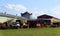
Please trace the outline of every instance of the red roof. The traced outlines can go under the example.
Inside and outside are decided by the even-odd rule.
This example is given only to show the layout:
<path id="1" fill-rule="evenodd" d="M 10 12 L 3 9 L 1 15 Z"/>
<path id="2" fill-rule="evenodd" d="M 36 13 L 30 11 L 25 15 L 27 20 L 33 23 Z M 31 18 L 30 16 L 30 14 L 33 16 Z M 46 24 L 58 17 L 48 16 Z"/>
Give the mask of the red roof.
<path id="1" fill-rule="evenodd" d="M 54 18 L 54 17 L 49 15 L 44 14 L 44 15 L 39 16 L 36 18 Z"/>

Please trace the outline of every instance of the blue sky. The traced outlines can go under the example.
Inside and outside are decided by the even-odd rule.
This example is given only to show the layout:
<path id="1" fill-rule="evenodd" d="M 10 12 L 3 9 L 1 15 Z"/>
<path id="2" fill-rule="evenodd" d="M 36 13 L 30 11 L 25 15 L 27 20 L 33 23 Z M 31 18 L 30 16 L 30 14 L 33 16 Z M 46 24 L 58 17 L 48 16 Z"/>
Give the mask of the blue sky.
<path id="1" fill-rule="evenodd" d="M 34 19 L 35 18 L 40 15 L 45 14 L 47 14 L 55 17 L 60 18 L 59 14 L 60 16 L 60 0 L 0 0 L 0 12 L 4 12 L 2 13 L 7 12 L 9 14 L 13 14 L 14 15 L 18 14 L 20 17 L 20 13 L 22 13 L 26 11 L 29 11 L 27 12 L 34 14 L 32 15 Z"/>

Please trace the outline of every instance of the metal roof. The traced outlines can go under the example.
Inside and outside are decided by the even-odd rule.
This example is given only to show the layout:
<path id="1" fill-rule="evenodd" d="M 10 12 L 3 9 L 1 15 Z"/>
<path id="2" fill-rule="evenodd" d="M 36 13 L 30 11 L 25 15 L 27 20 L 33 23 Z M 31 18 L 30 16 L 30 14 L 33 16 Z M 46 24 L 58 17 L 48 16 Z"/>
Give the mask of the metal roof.
<path id="1" fill-rule="evenodd" d="M 0 23 L 3 23 L 14 18 L 22 18 L 22 17 L 14 15 L 4 13 L 0 13 Z M 23 19 L 24 19 L 24 18 L 23 17 Z"/>

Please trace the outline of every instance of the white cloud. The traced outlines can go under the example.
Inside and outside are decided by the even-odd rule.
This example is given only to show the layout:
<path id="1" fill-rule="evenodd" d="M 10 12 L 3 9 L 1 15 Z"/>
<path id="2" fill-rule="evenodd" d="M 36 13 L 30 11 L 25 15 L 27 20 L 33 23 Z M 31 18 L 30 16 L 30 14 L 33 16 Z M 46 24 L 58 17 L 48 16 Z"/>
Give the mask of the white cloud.
<path id="1" fill-rule="evenodd" d="M 37 8 L 33 9 L 31 12 L 33 13 L 32 18 L 38 18 L 36 17 L 44 14 L 47 14 L 47 10 L 41 10 Z"/>
<path id="2" fill-rule="evenodd" d="M 15 5 L 9 4 L 5 5 L 4 6 L 9 9 L 13 9 Z"/>
<path id="3" fill-rule="evenodd" d="M 51 9 L 51 11 L 52 13 L 56 15 L 60 15 L 60 6 L 57 6 Z"/>
<path id="4" fill-rule="evenodd" d="M 50 10 L 53 15 L 58 18 L 60 18 L 60 6 L 56 6 L 56 7 L 50 9 L 52 10 Z"/>
<path id="5" fill-rule="evenodd" d="M 33 14 L 33 18 L 37 18 L 36 17 L 41 15 L 46 14 L 59 18 L 60 18 L 60 6 L 57 6 L 50 9 L 47 9 L 41 10 L 37 8 L 33 10 L 32 9 Z"/>
<path id="6" fill-rule="evenodd" d="M 21 10 L 22 11 L 26 11 L 27 10 L 24 6 L 20 5 L 16 5 L 15 8 L 15 10 L 20 11 Z"/>
<path id="7" fill-rule="evenodd" d="M 7 4 L 6 3 L 5 8 L 18 11 L 24 12 L 28 10 L 27 9 L 25 6 L 18 4 L 14 5 L 16 4 Z"/>

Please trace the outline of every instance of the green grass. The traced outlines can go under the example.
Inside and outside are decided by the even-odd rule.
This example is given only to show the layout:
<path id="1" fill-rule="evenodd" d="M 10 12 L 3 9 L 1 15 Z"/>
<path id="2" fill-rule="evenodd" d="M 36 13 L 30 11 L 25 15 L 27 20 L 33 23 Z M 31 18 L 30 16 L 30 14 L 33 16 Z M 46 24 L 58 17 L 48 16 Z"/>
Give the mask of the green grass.
<path id="1" fill-rule="evenodd" d="M 60 28 L 32 28 L 28 29 L 10 29 L 0 30 L 0 36 L 60 36 Z"/>

